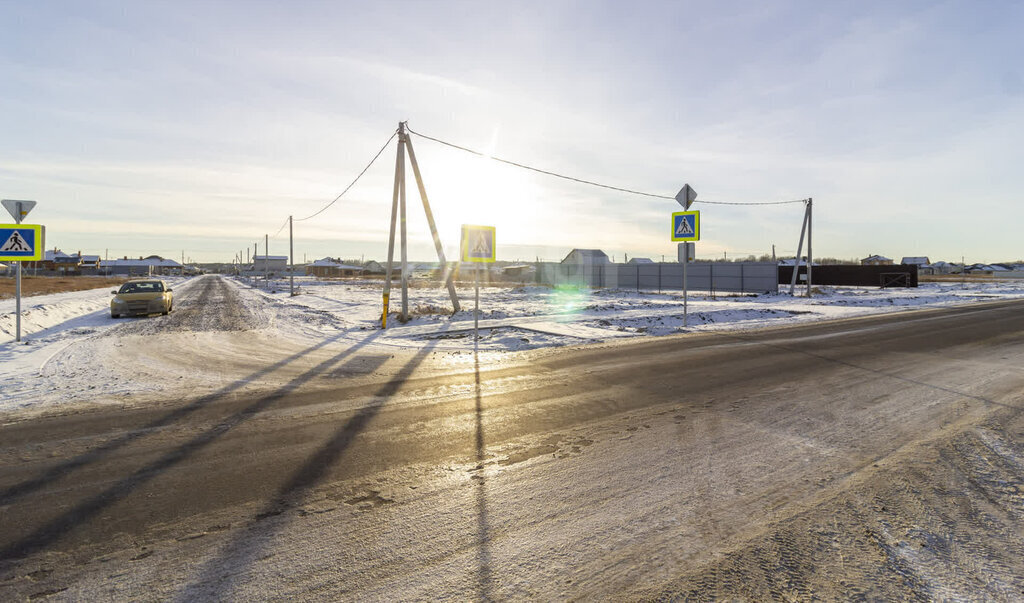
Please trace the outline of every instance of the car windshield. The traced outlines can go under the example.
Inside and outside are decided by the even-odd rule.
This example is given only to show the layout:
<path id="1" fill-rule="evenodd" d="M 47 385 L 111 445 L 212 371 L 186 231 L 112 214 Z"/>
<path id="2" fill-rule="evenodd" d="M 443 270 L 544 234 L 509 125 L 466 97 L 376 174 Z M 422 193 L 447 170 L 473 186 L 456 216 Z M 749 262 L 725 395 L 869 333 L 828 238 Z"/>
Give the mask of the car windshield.
<path id="1" fill-rule="evenodd" d="M 164 288 L 162 282 L 129 282 L 131 283 L 126 283 L 120 288 L 119 293 L 121 294 L 144 293 L 163 292 Z"/>

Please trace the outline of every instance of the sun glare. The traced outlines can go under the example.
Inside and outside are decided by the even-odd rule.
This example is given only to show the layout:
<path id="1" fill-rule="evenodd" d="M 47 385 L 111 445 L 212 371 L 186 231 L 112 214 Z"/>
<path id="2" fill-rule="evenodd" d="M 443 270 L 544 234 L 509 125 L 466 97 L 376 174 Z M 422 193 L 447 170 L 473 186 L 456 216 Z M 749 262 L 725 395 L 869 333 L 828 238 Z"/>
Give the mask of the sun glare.
<path id="1" fill-rule="evenodd" d="M 501 243 L 520 243 L 532 240 L 547 229 L 542 227 L 544 214 L 541 188 L 536 183 L 532 174 L 496 161 L 488 157 L 468 156 L 453 158 L 422 167 L 424 180 L 439 227 L 445 232 L 457 232 L 460 224 L 473 224 L 495 226 Z"/>

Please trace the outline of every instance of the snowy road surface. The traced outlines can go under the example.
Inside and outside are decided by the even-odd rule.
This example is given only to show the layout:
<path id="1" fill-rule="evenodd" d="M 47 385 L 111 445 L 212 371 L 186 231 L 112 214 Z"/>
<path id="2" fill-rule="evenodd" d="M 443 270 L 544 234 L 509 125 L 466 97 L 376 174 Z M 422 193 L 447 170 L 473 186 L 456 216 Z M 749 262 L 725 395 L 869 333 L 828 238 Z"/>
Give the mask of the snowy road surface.
<path id="1" fill-rule="evenodd" d="M 0 599 L 50 598 L 72 600 L 340 600 L 718 598 L 1018 599 L 1024 590 L 1024 446 L 1024 301 L 1003 301 L 755 331 L 693 332 L 680 336 L 500 353 L 492 346 L 476 352 L 462 340 L 408 335 L 413 345 L 361 325 L 359 315 L 294 304 L 211 277 L 177 284 L 174 314 L 122 322 L 80 338 L 52 361 L 105 391 L 135 390 L 115 404 L 106 393 L 39 413 L 11 411 L 0 429 Z M 104 375 L 125 377 L 122 386 L 99 382 Z M 91 358 L 104 368 L 84 369 Z"/>

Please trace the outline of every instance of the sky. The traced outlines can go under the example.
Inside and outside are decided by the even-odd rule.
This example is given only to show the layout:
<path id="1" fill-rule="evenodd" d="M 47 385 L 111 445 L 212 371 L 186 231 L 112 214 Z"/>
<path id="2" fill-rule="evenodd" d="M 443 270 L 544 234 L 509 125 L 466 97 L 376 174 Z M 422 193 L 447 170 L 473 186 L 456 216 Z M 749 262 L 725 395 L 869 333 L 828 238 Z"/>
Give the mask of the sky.
<path id="1" fill-rule="evenodd" d="M 457 259 L 461 224 L 495 225 L 498 260 L 559 260 L 574 247 L 602 249 L 617 261 L 636 256 L 675 259 L 677 244 L 670 240 L 671 213 L 682 209 L 671 199 L 685 182 L 696 190 L 702 225 L 697 258 L 796 254 L 805 204 L 723 205 L 813 199 L 813 256 L 840 258 L 928 256 L 934 261 L 998 262 L 1024 259 L 1024 190 L 1019 165 L 1024 152 L 1024 3 L 1020 2 L 534 2 L 124 2 L 0 0 L 0 82 L 0 198 L 38 201 L 26 222 L 46 225 L 47 247 L 120 258 L 154 254 L 202 262 L 228 261 L 249 252 L 289 254 L 287 218 L 293 216 L 295 261 L 326 257 L 386 259 L 398 143 L 394 140 L 347 193 L 331 205 L 405 121 L 412 131 L 484 153 L 482 158 L 412 134 L 411 139 L 446 255 Z M 406 168 L 409 258 L 426 262 L 437 258 L 411 168 Z M 493 156 L 576 178 L 664 197 L 641 196 L 568 181 L 498 163 Z"/>

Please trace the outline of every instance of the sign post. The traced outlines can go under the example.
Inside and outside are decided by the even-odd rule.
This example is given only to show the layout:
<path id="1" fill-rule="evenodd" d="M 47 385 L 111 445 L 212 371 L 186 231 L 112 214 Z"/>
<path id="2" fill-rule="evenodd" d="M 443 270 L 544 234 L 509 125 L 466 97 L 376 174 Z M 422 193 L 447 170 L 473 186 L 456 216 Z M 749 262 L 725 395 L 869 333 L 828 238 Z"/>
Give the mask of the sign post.
<path id="1" fill-rule="evenodd" d="M 38 202 L 29 200 L 15 200 L 5 199 L 0 202 L 9 212 L 16 222 L 13 232 L 9 232 L 6 225 L 0 225 L 0 259 L 16 261 L 16 342 L 21 342 L 21 300 L 22 260 L 39 261 L 42 257 L 43 250 L 45 246 L 43 239 L 43 227 L 30 225 L 20 227 L 21 222 L 35 206 Z"/>
<path id="2" fill-rule="evenodd" d="M 679 256 L 679 261 L 683 266 L 683 283 L 684 315 L 683 326 L 688 327 L 688 287 L 687 270 L 688 264 L 694 257 L 694 241 L 699 241 L 700 227 L 700 211 L 683 211 L 672 213 L 672 236 L 671 240 L 680 242 L 678 250 Z M 675 197 L 684 210 L 688 210 L 697 197 L 696 191 L 688 184 L 684 184 Z"/>
<path id="3" fill-rule="evenodd" d="M 475 271 L 474 341 L 478 341 L 479 337 L 478 327 L 479 319 L 479 263 L 491 263 L 495 261 L 496 250 L 495 227 L 489 226 L 463 225 L 460 245 L 462 261 L 476 264 Z"/>
<path id="4" fill-rule="evenodd" d="M 688 327 L 688 286 L 687 271 L 688 263 L 694 259 L 695 255 L 695 244 L 691 242 L 682 242 L 678 244 L 678 261 L 683 265 L 683 279 L 684 317 L 683 326 Z"/>

